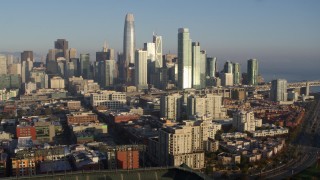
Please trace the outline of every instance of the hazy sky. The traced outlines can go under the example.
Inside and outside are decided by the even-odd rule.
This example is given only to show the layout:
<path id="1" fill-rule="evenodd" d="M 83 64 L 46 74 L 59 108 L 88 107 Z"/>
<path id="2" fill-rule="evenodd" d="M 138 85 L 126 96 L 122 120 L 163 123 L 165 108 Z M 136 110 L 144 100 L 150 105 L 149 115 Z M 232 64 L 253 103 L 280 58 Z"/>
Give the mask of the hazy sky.
<path id="1" fill-rule="evenodd" d="M 260 72 L 268 80 L 272 78 L 285 78 L 289 80 L 320 79 L 320 0 L 247 0 L 243 1 L 235 0 L 203 0 L 199 1 L 187 0 L 151 0 L 145 1 L 123 0 L 119 1 L 95 0 L 56 0 L 52 1 L 36 0 L 9 0 L 0 2 L 0 51 L 15 51 L 32 50 L 37 54 L 45 55 L 48 49 L 53 48 L 53 42 L 58 38 L 66 38 L 69 42 L 69 46 L 77 49 L 79 53 L 93 53 L 100 50 L 105 40 L 108 42 L 108 46 L 122 52 L 124 18 L 126 13 L 131 12 L 135 15 L 136 38 L 137 48 L 142 48 L 144 42 L 151 41 L 153 32 L 163 36 L 164 53 L 176 53 L 177 45 L 177 31 L 179 27 L 189 27 L 192 41 L 199 41 L 202 49 L 207 51 L 208 55 L 217 57 L 221 67 L 226 60 L 229 60 L 242 63 L 242 70 L 246 71 L 246 59 L 257 58 L 260 63 Z"/>

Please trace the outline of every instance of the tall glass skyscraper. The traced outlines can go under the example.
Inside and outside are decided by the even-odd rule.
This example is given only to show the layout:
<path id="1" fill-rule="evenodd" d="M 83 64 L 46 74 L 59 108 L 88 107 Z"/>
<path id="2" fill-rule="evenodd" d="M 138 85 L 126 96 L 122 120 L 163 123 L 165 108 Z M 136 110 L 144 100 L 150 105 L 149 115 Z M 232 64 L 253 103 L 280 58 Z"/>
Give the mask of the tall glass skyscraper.
<path id="1" fill-rule="evenodd" d="M 88 53 L 86 54 L 80 54 L 80 70 L 81 74 L 80 75 L 85 79 L 89 79 L 91 77 L 90 72 L 90 54 Z"/>
<path id="2" fill-rule="evenodd" d="M 232 62 L 228 61 L 224 64 L 224 73 L 233 73 L 233 66 Z"/>
<path id="3" fill-rule="evenodd" d="M 258 63 L 257 59 L 250 59 L 249 61 L 248 59 L 247 68 L 247 75 L 248 85 L 257 85 L 258 83 Z"/>
<path id="4" fill-rule="evenodd" d="M 234 85 L 237 85 L 241 84 L 241 80 L 240 82 L 241 76 L 241 71 L 240 64 L 238 63 L 233 63 L 233 81 Z"/>
<path id="5" fill-rule="evenodd" d="M 135 37 L 134 22 L 134 18 L 133 14 L 128 13 L 125 18 L 124 32 L 123 51 L 123 57 L 126 64 L 126 67 L 128 67 L 129 63 L 130 63 L 134 64 L 135 52 Z"/>
<path id="6" fill-rule="evenodd" d="M 207 76 L 211 77 L 215 77 L 216 75 L 215 76 L 217 69 L 217 58 L 215 57 L 208 57 L 207 60 L 206 65 L 207 71 L 206 69 Z"/>
<path id="7" fill-rule="evenodd" d="M 154 35 L 153 36 L 153 42 L 155 45 L 155 67 L 158 68 L 162 68 L 163 64 L 162 53 L 162 36 Z"/>
<path id="8" fill-rule="evenodd" d="M 196 89 L 200 89 L 201 83 L 200 72 L 201 74 L 201 59 L 200 50 L 200 46 L 199 42 L 193 42 L 192 45 L 192 87 Z"/>
<path id="9" fill-rule="evenodd" d="M 192 88 L 192 58 L 191 41 L 190 37 L 189 30 L 188 28 L 179 28 L 178 33 L 178 87 L 179 89 Z"/>

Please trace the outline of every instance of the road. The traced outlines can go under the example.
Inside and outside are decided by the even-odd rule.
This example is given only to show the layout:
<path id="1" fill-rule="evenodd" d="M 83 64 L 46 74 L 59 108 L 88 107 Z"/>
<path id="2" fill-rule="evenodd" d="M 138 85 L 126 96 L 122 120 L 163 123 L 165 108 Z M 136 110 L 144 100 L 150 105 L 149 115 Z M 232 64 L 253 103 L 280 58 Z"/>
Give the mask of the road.
<path id="1" fill-rule="evenodd" d="M 319 157 L 320 151 L 320 142 L 319 138 L 320 132 L 320 100 L 318 95 L 316 99 L 316 103 L 311 107 L 307 115 L 305 120 L 302 125 L 302 128 L 293 144 L 295 146 L 296 146 L 299 153 L 297 158 L 290 161 L 286 164 L 271 170 L 265 172 L 261 172 L 260 175 L 256 174 L 255 177 L 259 176 L 268 179 L 281 179 L 293 176 L 294 175 L 313 165 Z"/>

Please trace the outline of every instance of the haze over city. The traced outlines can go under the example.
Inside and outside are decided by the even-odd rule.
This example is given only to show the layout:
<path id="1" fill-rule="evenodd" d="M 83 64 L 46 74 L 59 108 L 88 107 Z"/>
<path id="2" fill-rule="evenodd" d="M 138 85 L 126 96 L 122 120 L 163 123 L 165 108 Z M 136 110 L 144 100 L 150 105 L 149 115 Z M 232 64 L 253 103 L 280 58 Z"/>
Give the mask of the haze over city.
<path id="1" fill-rule="evenodd" d="M 30 1 L 13 1 L 1 2 L 0 22 L 1 26 L 0 41 L 0 52 L 21 52 L 25 50 L 32 50 L 41 56 L 45 56 L 48 49 L 52 47 L 53 39 L 64 38 L 68 40 L 71 47 L 77 48 L 78 53 L 90 53 L 93 58 L 95 52 L 102 48 L 104 41 L 107 41 L 109 47 L 118 52 L 122 52 L 123 16 L 130 11 L 135 17 L 136 47 L 142 48 L 144 42 L 150 41 L 153 31 L 163 37 L 163 53 L 177 53 L 177 29 L 181 27 L 189 27 L 192 41 L 198 41 L 203 49 L 207 51 L 207 55 L 217 57 L 220 71 L 225 61 L 229 60 L 238 62 L 242 64 L 242 70 L 246 72 L 246 60 L 253 58 L 259 59 L 260 67 L 260 72 L 268 82 L 274 78 L 284 78 L 289 81 L 306 80 L 304 79 L 317 80 L 320 74 L 318 70 L 320 53 L 320 35 L 319 12 L 320 2 L 315 0 L 305 1 L 278 1 L 274 0 L 268 1 L 261 0 L 251 1 L 204 1 L 200 2 L 190 1 L 151 1 L 141 2 L 127 1 L 115 2 L 98 0 L 94 1 L 52 1 L 46 2 L 38 0 Z"/>
<path id="2" fill-rule="evenodd" d="M 174 0 L 154 1 L 58 0 L 54 1 L 32 0 L 0 2 L 0 178 L 11 179 L 88 179 L 136 180 L 163 179 L 173 180 L 248 179 L 317 179 L 320 174 L 320 24 L 320 1 L 276 0 L 219 1 L 215 0 L 191 1 Z"/>

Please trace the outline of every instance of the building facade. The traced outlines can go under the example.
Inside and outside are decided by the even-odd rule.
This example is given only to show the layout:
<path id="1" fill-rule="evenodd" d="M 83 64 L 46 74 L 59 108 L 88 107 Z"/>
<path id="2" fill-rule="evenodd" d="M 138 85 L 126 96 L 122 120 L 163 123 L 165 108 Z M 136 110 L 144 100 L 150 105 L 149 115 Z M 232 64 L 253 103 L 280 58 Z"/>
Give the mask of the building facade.
<path id="1" fill-rule="evenodd" d="M 181 89 L 192 88 L 192 56 L 191 41 L 189 31 L 189 29 L 185 28 L 179 28 L 178 33 L 178 88 Z"/>
<path id="2" fill-rule="evenodd" d="M 170 94 L 172 95 L 167 95 L 161 96 L 160 101 L 160 115 L 161 117 L 166 119 L 175 121 L 180 120 L 181 116 L 182 97 L 181 95 L 177 94 Z"/>
<path id="3" fill-rule="evenodd" d="M 278 79 L 276 80 L 272 80 L 271 85 L 270 96 L 272 101 L 278 102 L 282 101 L 286 101 L 288 100 L 287 85 L 287 81 L 284 79 Z"/>
<path id="4" fill-rule="evenodd" d="M 247 66 L 247 77 L 248 85 L 258 85 L 258 60 L 256 59 L 250 59 L 249 61 L 248 59 Z"/>
<path id="5" fill-rule="evenodd" d="M 148 73 L 147 68 L 148 56 L 147 51 L 140 50 L 136 50 L 135 55 L 135 78 L 134 76 L 135 82 L 135 86 L 140 90 L 149 88 L 148 87 L 147 79 Z"/>

